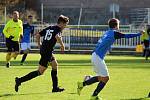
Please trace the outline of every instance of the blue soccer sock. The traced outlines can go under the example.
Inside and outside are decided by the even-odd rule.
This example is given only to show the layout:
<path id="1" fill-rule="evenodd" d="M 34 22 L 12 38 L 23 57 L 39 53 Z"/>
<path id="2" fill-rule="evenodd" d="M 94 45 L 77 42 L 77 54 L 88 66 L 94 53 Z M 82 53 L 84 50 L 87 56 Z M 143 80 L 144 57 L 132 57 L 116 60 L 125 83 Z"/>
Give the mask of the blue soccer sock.
<path id="1" fill-rule="evenodd" d="M 98 78 L 98 76 L 95 76 L 83 82 L 83 86 L 90 85 L 99 81 Z"/>
<path id="2" fill-rule="evenodd" d="M 97 96 L 102 89 L 103 89 L 106 84 L 107 83 L 105 83 L 101 81 L 100 83 L 99 81 L 99 85 L 98 83 L 97 87 L 94 92 L 92 96 Z"/>

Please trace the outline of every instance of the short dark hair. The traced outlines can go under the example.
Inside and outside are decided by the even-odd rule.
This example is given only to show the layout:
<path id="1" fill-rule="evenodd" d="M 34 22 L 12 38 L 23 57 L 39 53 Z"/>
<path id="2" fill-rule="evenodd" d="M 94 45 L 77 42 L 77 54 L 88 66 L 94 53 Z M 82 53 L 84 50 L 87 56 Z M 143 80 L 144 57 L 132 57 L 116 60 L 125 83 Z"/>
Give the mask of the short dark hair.
<path id="1" fill-rule="evenodd" d="M 119 20 L 115 18 L 111 18 L 111 20 L 110 18 L 108 22 L 109 28 L 114 28 L 119 24 Z"/>
<path id="2" fill-rule="evenodd" d="M 16 9 L 15 12 L 14 10 L 12 14 L 17 14 L 15 13 L 19 14 L 19 13 Z"/>
<path id="3" fill-rule="evenodd" d="M 28 15 L 28 18 L 32 18 L 33 16 L 32 15 Z"/>
<path id="4" fill-rule="evenodd" d="M 63 23 L 68 23 L 69 22 L 69 18 L 63 15 L 60 15 L 57 22 L 58 24 L 62 22 Z"/>

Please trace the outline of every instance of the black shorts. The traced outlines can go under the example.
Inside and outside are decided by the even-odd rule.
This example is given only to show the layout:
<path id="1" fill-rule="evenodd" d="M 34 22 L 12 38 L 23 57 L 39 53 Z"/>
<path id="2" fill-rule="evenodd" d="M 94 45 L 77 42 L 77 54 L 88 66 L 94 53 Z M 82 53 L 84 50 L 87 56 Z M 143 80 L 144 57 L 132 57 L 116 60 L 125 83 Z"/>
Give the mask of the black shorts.
<path id="1" fill-rule="evenodd" d="M 144 40 L 144 44 L 145 48 L 149 48 L 149 40 Z"/>
<path id="2" fill-rule="evenodd" d="M 53 53 L 40 53 L 41 57 L 39 63 L 40 65 L 46 67 L 47 68 L 49 64 L 49 62 L 51 62 L 56 59 L 55 58 L 53 55 Z"/>
<path id="3" fill-rule="evenodd" d="M 14 52 L 18 51 L 19 53 L 19 42 L 17 41 L 12 41 L 11 39 L 7 38 L 6 37 L 6 42 L 7 52 Z"/>

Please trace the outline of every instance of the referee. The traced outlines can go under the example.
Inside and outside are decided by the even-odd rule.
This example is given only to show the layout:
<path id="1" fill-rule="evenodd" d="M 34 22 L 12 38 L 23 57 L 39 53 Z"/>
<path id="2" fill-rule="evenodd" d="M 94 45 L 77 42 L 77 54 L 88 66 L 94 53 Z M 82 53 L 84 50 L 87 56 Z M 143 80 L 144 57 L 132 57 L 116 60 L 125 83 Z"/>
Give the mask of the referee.
<path id="1" fill-rule="evenodd" d="M 144 45 L 143 58 L 144 56 L 147 61 L 150 54 L 149 46 L 150 44 L 150 25 L 146 25 L 146 28 L 142 35 L 142 39 L 141 37 L 142 42 Z"/>
<path id="2" fill-rule="evenodd" d="M 19 20 L 19 12 L 17 11 L 13 11 L 13 16 L 12 16 L 13 18 L 9 21 L 8 21 L 3 30 L 3 33 L 6 38 L 7 56 L 6 54 L 6 67 L 9 68 L 10 64 L 11 57 L 12 58 L 16 59 L 16 58 L 19 53 L 19 42 L 22 37 L 23 29 L 22 22 L 23 21 Z"/>

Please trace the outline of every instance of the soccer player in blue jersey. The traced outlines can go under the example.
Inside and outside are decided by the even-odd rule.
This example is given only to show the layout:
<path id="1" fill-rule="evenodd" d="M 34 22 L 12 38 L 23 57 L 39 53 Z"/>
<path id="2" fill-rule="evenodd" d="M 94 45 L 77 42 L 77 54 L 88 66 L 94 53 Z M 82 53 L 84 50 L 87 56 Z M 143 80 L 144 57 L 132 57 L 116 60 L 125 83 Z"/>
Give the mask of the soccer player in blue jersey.
<path id="1" fill-rule="evenodd" d="M 31 47 L 30 46 L 30 38 L 32 34 L 33 36 L 34 32 L 34 26 L 32 25 L 33 17 L 32 15 L 29 15 L 27 19 L 27 23 L 23 24 L 23 37 L 21 43 L 21 52 L 19 53 L 23 54 L 22 59 L 20 64 L 23 65 L 24 62 L 27 56 L 27 54 L 28 54 Z"/>
<path id="2" fill-rule="evenodd" d="M 113 18 L 108 21 L 109 29 L 102 37 L 102 38 L 99 39 L 95 49 L 94 49 L 92 54 L 92 58 L 91 60 L 94 67 L 94 71 L 95 71 L 97 75 L 93 77 L 92 77 L 89 79 L 82 82 L 78 82 L 77 85 L 78 85 L 77 92 L 80 96 L 81 91 L 85 86 L 90 85 L 94 83 L 98 82 L 98 84 L 95 90 L 92 95 L 90 100 L 100 100 L 102 99 L 98 97 L 98 95 L 100 92 L 105 86 L 109 79 L 109 73 L 107 67 L 105 63 L 104 58 L 108 50 L 110 50 L 111 46 L 115 41 L 116 39 L 125 38 L 129 38 L 136 37 L 141 35 L 141 33 L 129 34 L 123 34 L 117 31 L 119 28 L 119 20 L 115 18 Z"/>

